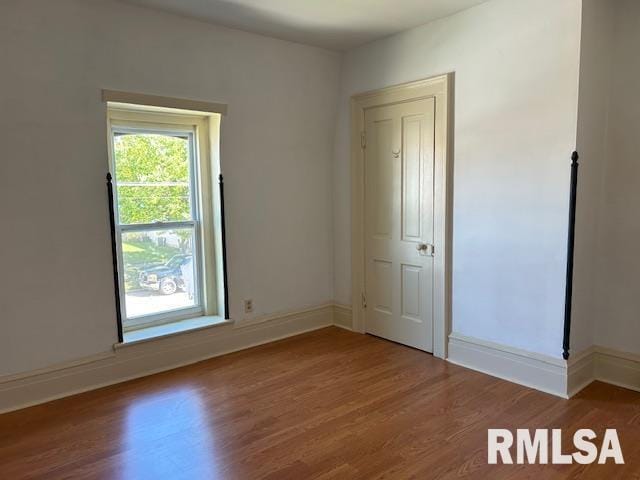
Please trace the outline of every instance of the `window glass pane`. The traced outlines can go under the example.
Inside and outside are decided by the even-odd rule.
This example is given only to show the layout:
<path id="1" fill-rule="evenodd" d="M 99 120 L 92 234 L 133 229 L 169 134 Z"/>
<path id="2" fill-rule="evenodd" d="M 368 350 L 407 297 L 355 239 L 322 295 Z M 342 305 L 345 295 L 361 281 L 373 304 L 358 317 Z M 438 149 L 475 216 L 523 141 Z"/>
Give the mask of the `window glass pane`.
<path id="1" fill-rule="evenodd" d="M 127 317 L 130 318 L 155 314 L 197 306 L 197 279 L 194 255 L 194 228 L 172 229 L 122 233 L 122 242 L 125 290 L 125 302 Z"/>
<path id="2" fill-rule="evenodd" d="M 188 135 L 176 136 L 160 134 L 119 133 L 115 132 L 114 137 L 115 176 L 117 192 L 119 224 L 134 224 L 190 220 L 192 216 L 190 188 L 190 144 Z"/>

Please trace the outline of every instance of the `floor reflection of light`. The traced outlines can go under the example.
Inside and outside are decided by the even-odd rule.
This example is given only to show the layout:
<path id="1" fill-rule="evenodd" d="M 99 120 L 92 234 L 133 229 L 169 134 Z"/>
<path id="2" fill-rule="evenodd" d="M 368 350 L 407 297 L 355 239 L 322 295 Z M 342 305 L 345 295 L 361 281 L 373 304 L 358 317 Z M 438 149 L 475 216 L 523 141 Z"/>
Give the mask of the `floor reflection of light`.
<path id="1" fill-rule="evenodd" d="M 185 388 L 156 393 L 140 398 L 129 406 L 125 420 L 122 450 L 123 458 L 121 471 L 123 480 L 164 479 L 214 479 L 219 477 L 216 462 L 215 440 L 209 426 L 210 422 L 202 400 L 197 390 Z"/>

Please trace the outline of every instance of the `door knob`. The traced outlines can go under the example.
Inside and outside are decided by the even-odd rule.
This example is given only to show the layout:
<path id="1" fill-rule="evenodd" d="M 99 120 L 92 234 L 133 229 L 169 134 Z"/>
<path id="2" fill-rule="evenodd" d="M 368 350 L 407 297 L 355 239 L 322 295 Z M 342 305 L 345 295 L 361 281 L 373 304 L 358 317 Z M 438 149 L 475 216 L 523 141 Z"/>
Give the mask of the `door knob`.
<path id="1" fill-rule="evenodd" d="M 420 243 L 416 245 L 416 249 L 419 251 L 426 251 L 428 249 L 428 245 L 424 243 Z"/>
<path id="2" fill-rule="evenodd" d="M 433 245 L 424 243 L 420 243 L 416 245 L 416 248 L 421 255 L 427 255 L 434 256 L 435 254 L 435 248 Z"/>

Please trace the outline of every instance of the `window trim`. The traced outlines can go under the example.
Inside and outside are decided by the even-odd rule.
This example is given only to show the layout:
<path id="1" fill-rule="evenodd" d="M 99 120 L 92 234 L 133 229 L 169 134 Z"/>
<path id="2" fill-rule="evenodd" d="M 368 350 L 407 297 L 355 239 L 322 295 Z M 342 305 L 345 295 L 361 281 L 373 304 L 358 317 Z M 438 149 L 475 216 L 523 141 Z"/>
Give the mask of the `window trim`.
<path id="1" fill-rule="evenodd" d="M 171 323 L 197 317 L 218 315 L 224 304 L 220 303 L 224 294 L 218 287 L 222 285 L 220 254 L 222 250 L 220 235 L 219 199 L 213 188 L 213 176 L 219 173 L 218 151 L 220 114 L 201 115 L 181 112 L 167 111 L 155 107 L 147 109 L 138 105 L 108 104 L 107 121 L 109 168 L 114 174 L 114 184 L 117 185 L 113 142 L 115 133 L 140 132 L 186 134 L 190 136 L 190 171 L 192 220 L 175 222 L 161 222 L 149 224 L 121 225 L 119 221 L 117 186 L 114 190 L 114 214 L 122 325 L 123 332 Z M 194 253 L 196 258 L 197 306 L 136 317 L 127 317 L 125 296 L 122 242 L 121 233 L 128 231 L 140 231 L 167 228 L 179 228 L 180 224 L 194 229 Z"/>
<path id="2" fill-rule="evenodd" d="M 169 110 L 173 111 L 180 110 L 191 115 L 193 112 L 221 114 L 226 116 L 227 110 L 227 104 L 206 101 L 169 97 L 139 93 L 111 90 L 104 89 L 102 92 L 102 100 L 106 103 L 124 105 L 131 109 L 145 109 L 157 111 L 164 111 Z"/>

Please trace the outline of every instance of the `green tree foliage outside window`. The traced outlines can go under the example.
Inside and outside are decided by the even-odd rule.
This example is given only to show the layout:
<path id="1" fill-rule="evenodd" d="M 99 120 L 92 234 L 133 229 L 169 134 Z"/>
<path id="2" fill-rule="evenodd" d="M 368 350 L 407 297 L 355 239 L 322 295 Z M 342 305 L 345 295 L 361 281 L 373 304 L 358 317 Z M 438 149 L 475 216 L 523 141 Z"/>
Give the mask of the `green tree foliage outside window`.
<path id="1" fill-rule="evenodd" d="M 191 220 L 189 173 L 189 140 L 185 137 L 175 137 L 166 135 L 144 134 L 120 134 L 114 138 L 114 150 L 116 163 L 119 219 L 121 224 L 132 224 Z"/>
<path id="2" fill-rule="evenodd" d="M 173 136 L 157 134 L 114 134 L 114 147 L 119 224 L 145 224 L 159 222 L 170 222 L 191 220 L 189 168 L 189 139 L 185 136 Z M 125 284 L 128 292 L 138 288 L 139 269 L 151 265 L 163 265 L 175 255 L 181 253 L 191 253 L 192 229 L 167 229 L 166 233 L 171 233 L 181 238 L 180 246 L 171 246 L 152 240 L 146 232 L 131 232 L 123 235 L 123 245 Z"/>

